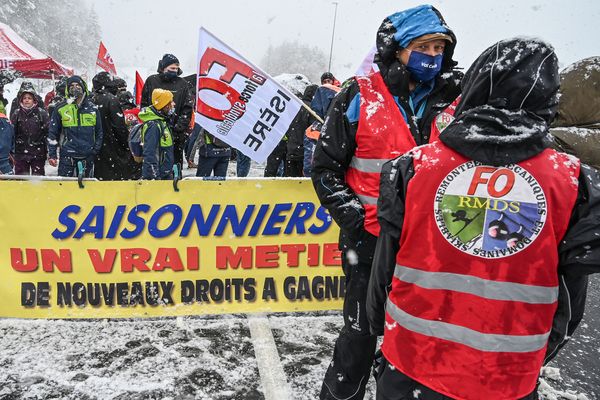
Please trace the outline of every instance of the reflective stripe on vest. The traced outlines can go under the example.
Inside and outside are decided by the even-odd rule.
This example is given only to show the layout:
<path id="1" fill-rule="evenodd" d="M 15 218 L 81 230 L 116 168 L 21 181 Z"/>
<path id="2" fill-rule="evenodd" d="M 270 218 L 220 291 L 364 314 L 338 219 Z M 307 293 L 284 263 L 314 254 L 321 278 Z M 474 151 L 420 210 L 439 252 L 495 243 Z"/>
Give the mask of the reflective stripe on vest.
<path id="1" fill-rule="evenodd" d="M 394 277 L 404 282 L 415 284 L 423 288 L 449 290 L 466 293 L 493 300 L 516 301 L 534 304 L 551 304 L 556 302 L 558 298 L 558 286 L 552 287 L 539 286 L 508 282 L 504 282 L 485 279 L 473 276 L 444 272 L 436 272 L 424 271 L 397 265 L 394 272 Z"/>
<path id="2" fill-rule="evenodd" d="M 412 151 L 414 174 L 407 186 L 402 234 L 386 310 L 386 325 L 382 350 L 388 361 L 398 370 L 438 392 L 453 398 L 470 400 L 487 399 L 516 399 L 524 397 L 534 390 L 544 358 L 558 299 L 558 247 L 567 229 L 578 190 L 579 160 L 549 148 L 529 159 L 511 165 L 495 167 L 469 160 L 439 141 Z"/>
<path id="3" fill-rule="evenodd" d="M 364 206 L 371 205 L 375 205 L 376 207 L 377 203 L 378 197 L 369 196 L 358 194 L 357 195 L 362 205 L 363 204 Z"/>
<path id="4" fill-rule="evenodd" d="M 486 334 L 464 327 L 447 323 L 442 321 L 433 321 L 415 317 L 403 311 L 392 302 L 388 300 L 386 310 L 393 320 L 405 328 L 413 332 L 427 336 L 462 344 L 478 350 L 489 352 L 501 352 L 520 353 L 533 352 L 545 348 L 551 331 L 541 334 L 524 336 L 520 335 Z"/>
<path id="5" fill-rule="evenodd" d="M 390 159 L 367 159 L 363 158 L 353 157 L 349 166 L 361 172 L 370 173 L 381 173 L 382 167 L 385 162 L 390 161 Z"/>

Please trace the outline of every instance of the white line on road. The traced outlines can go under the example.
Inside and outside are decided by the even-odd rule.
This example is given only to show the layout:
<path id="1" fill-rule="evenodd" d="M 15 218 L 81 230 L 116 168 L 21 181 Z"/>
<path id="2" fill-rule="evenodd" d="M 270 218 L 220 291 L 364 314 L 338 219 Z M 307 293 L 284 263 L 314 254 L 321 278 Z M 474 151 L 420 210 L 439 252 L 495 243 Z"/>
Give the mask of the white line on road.
<path id="1" fill-rule="evenodd" d="M 281 364 L 278 352 L 270 326 L 268 318 L 264 315 L 248 315 L 248 323 L 254 348 L 256 358 L 264 392 L 265 400 L 282 400 L 291 399 L 291 391 Z"/>

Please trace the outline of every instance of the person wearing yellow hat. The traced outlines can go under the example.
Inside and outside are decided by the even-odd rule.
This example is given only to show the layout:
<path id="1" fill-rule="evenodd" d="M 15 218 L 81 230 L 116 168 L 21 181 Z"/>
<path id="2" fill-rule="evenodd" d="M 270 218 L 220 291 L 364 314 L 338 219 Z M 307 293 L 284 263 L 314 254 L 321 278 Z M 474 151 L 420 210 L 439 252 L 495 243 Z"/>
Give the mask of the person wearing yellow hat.
<path id="1" fill-rule="evenodd" d="M 154 89 L 152 93 L 152 105 L 143 109 L 139 114 L 139 118 L 144 124 L 141 131 L 143 151 L 142 179 L 173 179 L 172 170 L 174 163 L 173 139 L 171 130 L 168 125 L 167 120 L 172 115 L 175 105 L 172 92 L 168 90 L 158 89 Z"/>

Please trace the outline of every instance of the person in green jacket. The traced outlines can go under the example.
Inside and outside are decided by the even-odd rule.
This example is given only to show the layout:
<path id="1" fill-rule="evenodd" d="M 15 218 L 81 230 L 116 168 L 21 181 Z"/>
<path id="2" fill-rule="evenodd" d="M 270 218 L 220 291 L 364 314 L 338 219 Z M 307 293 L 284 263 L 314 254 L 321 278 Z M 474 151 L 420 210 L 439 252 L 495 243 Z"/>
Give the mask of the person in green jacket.
<path id="1" fill-rule="evenodd" d="M 103 132 L 101 120 L 97 106 L 91 101 L 85 80 L 78 76 L 71 76 L 67 81 L 65 96 L 65 100 L 55 107 L 52 115 L 48 135 L 48 152 L 49 164 L 54 167 L 58 165 L 58 176 L 71 177 L 76 176 L 81 173 L 86 177 L 93 177 L 94 159 L 100 150 L 103 139 Z M 57 148 L 60 149 L 59 158 L 57 162 Z"/>
<path id="2" fill-rule="evenodd" d="M 143 123 L 142 132 L 143 153 L 142 176 L 143 179 L 172 179 L 173 175 L 172 171 L 174 163 L 174 157 L 173 138 L 171 130 L 168 125 L 167 120 L 172 115 L 175 105 L 172 92 L 168 90 L 158 89 L 154 89 L 152 93 L 152 105 L 143 109 L 138 116 Z"/>

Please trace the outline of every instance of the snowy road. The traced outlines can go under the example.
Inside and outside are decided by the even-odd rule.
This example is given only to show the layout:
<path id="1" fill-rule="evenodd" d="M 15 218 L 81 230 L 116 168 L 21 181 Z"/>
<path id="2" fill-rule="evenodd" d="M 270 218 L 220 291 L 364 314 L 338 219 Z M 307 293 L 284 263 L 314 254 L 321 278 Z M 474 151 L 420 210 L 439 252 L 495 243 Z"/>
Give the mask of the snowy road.
<path id="1" fill-rule="evenodd" d="M 181 319 L 75 321 L 0 320 L 0 400 L 17 399 L 201 399 L 214 400 L 237 399 L 266 399 L 264 388 L 265 377 L 257 361 L 257 351 L 265 351 L 252 336 L 248 317 L 236 315 L 212 317 L 193 317 Z M 280 363 L 267 369 L 281 368 L 292 399 L 312 400 L 317 398 L 321 379 L 329 361 L 342 318 L 338 312 L 270 315 L 268 319 Z M 553 389 L 549 398 L 561 398 L 557 393 L 568 390 L 579 395 L 564 398 L 600 400 L 600 385 L 598 362 L 600 351 L 599 318 L 600 280 L 596 277 L 592 282 L 586 315 L 581 328 L 552 365 L 561 369 L 561 381 L 545 379 Z M 374 399 L 372 382 L 366 399 Z"/>
<path id="2" fill-rule="evenodd" d="M 563 377 L 563 381 L 554 386 L 586 393 L 590 399 L 600 399 L 600 276 L 591 276 L 584 318 L 581 324 L 570 341 L 551 364 L 560 368 Z"/>
<path id="3" fill-rule="evenodd" d="M 255 337 L 260 330 L 244 315 L 136 320 L 113 320 L 61 321 L 0 319 L 0 400 L 19 399 L 115 399 L 124 400 L 161 399 L 246 400 L 275 398 L 278 389 L 287 390 L 291 399 L 312 400 L 317 399 L 322 377 L 330 360 L 334 341 L 343 321 L 339 312 L 268 315 L 267 337 Z M 546 399 L 600 400 L 600 277 L 592 277 L 585 318 L 574 337 L 551 365 L 560 369 L 561 380 L 545 379 L 550 388 L 544 389 Z M 262 166 L 253 165 L 251 176 L 262 176 Z M 366 399 L 374 399 L 374 386 L 371 380 Z M 228 175 L 234 175 L 235 164 L 231 163 Z M 192 175 L 192 170 L 183 170 L 186 176 Z M 274 343 L 274 350 L 269 348 L 269 343 Z"/>

